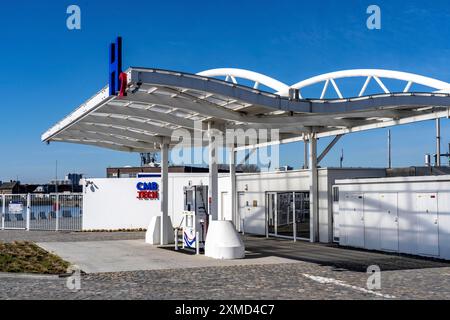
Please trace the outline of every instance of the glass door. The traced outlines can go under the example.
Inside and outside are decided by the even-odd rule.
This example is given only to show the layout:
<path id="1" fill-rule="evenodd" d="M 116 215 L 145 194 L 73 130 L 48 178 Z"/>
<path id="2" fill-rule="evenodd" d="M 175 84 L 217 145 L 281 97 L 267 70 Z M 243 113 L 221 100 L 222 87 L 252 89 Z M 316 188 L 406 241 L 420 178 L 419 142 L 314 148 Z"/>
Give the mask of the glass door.
<path id="1" fill-rule="evenodd" d="M 283 237 L 294 237 L 294 230 L 293 207 L 293 195 L 292 191 L 287 193 L 278 193 L 277 196 L 277 216 L 276 214 L 277 219 L 276 224 L 277 228 L 276 235 Z"/>
<path id="2" fill-rule="evenodd" d="M 310 240 L 310 203 L 309 192 L 271 192 L 267 194 L 267 235 L 284 238 L 294 238 L 302 240 Z"/>
<path id="3" fill-rule="evenodd" d="M 310 205 L 309 192 L 295 192 L 295 209 L 296 231 L 296 238 L 301 239 L 310 240 Z"/>

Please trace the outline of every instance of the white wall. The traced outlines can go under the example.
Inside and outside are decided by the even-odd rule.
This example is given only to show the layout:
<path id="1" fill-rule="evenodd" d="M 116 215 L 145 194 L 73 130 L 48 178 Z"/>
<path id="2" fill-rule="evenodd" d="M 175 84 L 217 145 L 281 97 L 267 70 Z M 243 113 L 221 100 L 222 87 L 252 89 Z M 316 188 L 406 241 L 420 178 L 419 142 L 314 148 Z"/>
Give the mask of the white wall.
<path id="1" fill-rule="evenodd" d="M 219 193 L 219 201 L 218 206 L 219 214 L 218 216 L 220 220 L 222 216 L 224 220 L 233 221 L 233 217 L 231 205 L 231 181 L 229 175 L 230 174 L 219 174 L 219 181 L 218 186 L 219 190 L 218 195 Z M 222 203 L 223 198 L 222 194 L 226 192 L 226 195 L 224 199 L 230 203 Z M 222 212 L 223 207 L 224 208 L 226 212 Z"/>
<path id="2" fill-rule="evenodd" d="M 147 228 L 151 218 L 160 214 L 160 200 L 144 201 L 136 199 L 137 193 L 136 184 L 140 181 L 160 183 L 160 178 L 146 178 L 140 179 L 113 178 L 109 179 L 87 179 L 94 182 L 95 187 L 91 186 L 84 188 L 84 207 L 83 230 L 102 229 Z M 266 192 L 309 191 L 309 173 L 306 169 L 297 171 L 244 174 L 236 174 L 236 190 L 243 195 L 239 198 L 245 205 L 240 211 L 241 217 L 245 222 L 245 229 L 247 233 L 266 235 Z M 355 169 L 324 169 L 319 169 L 319 233 L 321 242 L 330 242 L 332 238 L 332 222 L 331 187 L 335 179 L 340 178 L 364 177 L 381 175 L 385 171 L 379 170 Z M 169 214 L 175 227 L 180 225 L 182 218 L 184 194 L 182 188 L 190 183 L 196 185 L 208 185 L 208 173 L 169 173 Z M 231 206 L 222 203 L 222 193 L 227 192 L 226 200 L 231 201 L 231 186 L 229 174 L 219 174 L 219 197 L 218 202 L 219 216 L 227 220 L 233 220 Z M 227 212 L 222 213 L 222 208 L 227 208 Z M 238 226 L 242 221 L 234 221 Z"/>
<path id="3" fill-rule="evenodd" d="M 304 191 L 309 191 L 308 171 L 301 171 L 276 172 L 266 173 L 259 173 L 239 174 L 236 181 L 237 189 L 242 195 L 241 199 L 244 203 L 241 213 L 241 219 L 244 219 L 245 232 L 253 234 L 266 235 L 266 192 Z M 256 206 L 253 205 L 256 200 Z"/>
<path id="4" fill-rule="evenodd" d="M 107 178 L 103 179 L 86 179 L 94 184 L 83 188 L 84 199 L 83 204 L 83 230 L 101 229 L 114 230 L 126 228 L 128 229 L 147 228 L 152 217 L 160 214 L 160 200 L 141 200 L 137 199 L 137 191 L 136 186 L 138 182 L 154 182 L 161 183 L 161 178 L 132 178 L 128 179 L 124 178 Z M 169 212 L 174 226 L 178 226 L 182 220 L 183 202 L 184 196 L 183 187 L 188 185 L 190 180 L 193 185 L 202 184 L 208 184 L 208 175 L 204 173 L 169 173 Z"/>
<path id="5" fill-rule="evenodd" d="M 381 179 L 349 180 L 336 181 L 336 184 L 339 188 L 340 197 L 339 201 L 340 215 L 347 214 L 346 209 L 351 209 L 352 204 L 346 201 L 346 195 L 358 193 L 363 197 L 364 232 L 363 247 L 376 250 L 384 250 L 382 246 L 382 232 L 387 231 L 381 227 L 381 213 L 385 212 L 379 208 L 391 208 L 391 212 L 398 212 L 398 252 L 419 255 L 425 255 L 420 252 L 419 226 L 423 226 L 424 220 L 422 214 L 417 206 L 417 197 L 424 193 L 429 195 L 436 194 L 436 198 L 438 213 L 438 240 L 437 245 L 440 253 L 434 256 L 450 260 L 450 176 L 436 177 L 390 178 Z M 347 245 L 350 238 L 354 236 L 345 225 L 341 229 L 341 244 Z M 434 223 L 425 221 L 432 228 Z M 389 197 L 379 197 L 384 194 L 389 194 Z M 396 231 L 397 226 L 393 226 L 394 230 Z"/>
<path id="6" fill-rule="evenodd" d="M 320 242 L 330 243 L 333 242 L 333 211 L 332 188 L 336 180 L 343 179 L 370 178 L 381 178 L 386 176 L 386 169 L 348 168 L 330 168 L 326 170 L 328 174 L 326 182 L 324 181 L 319 181 L 319 234 Z"/>
<path id="7" fill-rule="evenodd" d="M 238 174 L 236 183 L 238 192 L 242 194 L 242 199 L 246 205 L 241 211 L 241 216 L 245 221 L 245 231 L 254 234 L 265 235 L 266 231 L 266 192 L 309 192 L 309 170 L 296 170 L 294 171 L 280 172 L 260 173 Z M 366 169 L 362 168 L 352 169 L 334 169 L 322 168 L 318 170 L 318 181 L 319 197 L 318 201 L 319 213 L 319 241 L 325 243 L 332 242 L 333 223 L 332 218 L 332 199 L 331 194 L 332 186 L 336 179 L 361 177 L 379 177 L 385 175 L 385 169 Z M 257 206 L 253 207 L 253 200 L 257 200 Z"/>

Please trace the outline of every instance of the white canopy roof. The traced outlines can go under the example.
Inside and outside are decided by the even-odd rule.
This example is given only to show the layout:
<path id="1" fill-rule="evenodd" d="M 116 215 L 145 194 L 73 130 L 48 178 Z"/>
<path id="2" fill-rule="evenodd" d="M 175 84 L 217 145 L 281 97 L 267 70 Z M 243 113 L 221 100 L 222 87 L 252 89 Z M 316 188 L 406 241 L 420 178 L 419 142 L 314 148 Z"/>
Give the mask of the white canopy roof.
<path id="1" fill-rule="evenodd" d="M 292 87 L 300 90 L 305 86 L 320 82 L 325 82 L 321 97 L 317 99 L 302 99 L 289 99 L 289 87 L 278 81 L 253 72 L 235 69 L 218 69 L 205 72 L 198 75 L 164 70 L 140 68 L 131 68 L 126 71 L 129 86 L 126 97 L 109 96 L 107 86 L 42 135 L 42 140 L 46 142 L 56 141 L 99 146 L 122 151 L 143 152 L 158 150 L 161 143 L 171 137 L 174 130 L 179 129 L 188 130 L 194 138 L 194 131 L 205 130 L 207 125 L 198 126 L 198 121 L 214 123 L 223 129 L 250 128 L 280 129 L 280 139 L 292 139 L 313 132 L 322 137 L 449 116 L 450 97 L 447 93 L 450 85 L 444 82 L 415 75 L 391 71 L 373 70 L 357 70 L 333 73 L 305 80 Z M 358 98 L 344 98 L 334 79 L 351 76 L 368 77 Z M 384 76 L 408 82 L 404 93 L 391 93 L 380 79 Z M 383 94 L 367 96 L 363 95 L 371 78 L 375 80 L 383 90 Z M 434 91 L 422 93 L 408 92 L 414 82 L 432 87 Z M 338 99 L 324 99 L 325 93 L 330 83 L 339 95 Z M 251 87 L 237 84 L 237 76 L 255 82 L 255 86 Z M 273 89 L 274 93 L 258 89 L 260 84 Z M 225 81 L 212 77 L 225 76 Z M 249 141 L 255 144 L 259 141 Z"/>

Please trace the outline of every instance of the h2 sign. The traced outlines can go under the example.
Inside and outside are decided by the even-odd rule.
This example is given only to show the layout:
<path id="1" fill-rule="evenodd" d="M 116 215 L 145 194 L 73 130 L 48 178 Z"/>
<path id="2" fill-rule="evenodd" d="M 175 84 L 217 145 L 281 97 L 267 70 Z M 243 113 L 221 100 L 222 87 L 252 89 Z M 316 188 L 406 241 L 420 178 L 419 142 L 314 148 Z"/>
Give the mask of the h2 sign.
<path id="1" fill-rule="evenodd" d="M 116 42 L 110 44 L 109 53 L 109 96 L 115 95 L 119 92 L 119 96 L 126 96 L 127 80 L 127 74 L 122 72 L 122 38 L 117 36 Z"/>

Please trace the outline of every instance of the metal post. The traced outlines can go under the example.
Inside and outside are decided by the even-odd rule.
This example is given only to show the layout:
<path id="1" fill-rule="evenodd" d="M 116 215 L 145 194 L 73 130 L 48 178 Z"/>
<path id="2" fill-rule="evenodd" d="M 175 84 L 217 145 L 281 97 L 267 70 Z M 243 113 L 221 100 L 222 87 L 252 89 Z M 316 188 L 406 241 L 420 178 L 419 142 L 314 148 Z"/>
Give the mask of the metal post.
<path id="1" fill-rule="evenodd" d="M 196 235 L 196 255 L 200 255 L 200 234 L 197 230 Z"/>
<path id="2" fill-rule="evenodd" d="M 317 158 L 317 139 L 315 134 L 311 134 L 309 141 L 309 154 L 310 188 L 310 242 L 317 242 L 319 238 L 318 225 L 319 227 L 318 218 L 318 181 Z"/>
<path id="3" fill-rule="evenodd" d="M 179 250 L 178 245 L 178 228 L 177 228 L 173 231 L 175 231 L 174 234 L 175 250 L 176 251 L 178 251 Z"/>
<path id="4" fill-rule="evenodd" d="M 436 167 L 440 167 L 441 165 L 441 135 L 440 122 L 440 118 L 436 119 Z"/>
<path id="5" fill-rule="evenodd" d="M 29 231 L 30 231 L 30 226 L 31 208 L 31 194 L 27 194 L 27 202 L 26 219 L 26 230 Z"/>
<path id="6" fill-rule="evenodd" d="M 167 245 L 169 242 L 167 228 L 168 230 L 168 152 L 169 146 L 166 142 L 161 145 L 161 175 L 162 173 L 161 182 L 161 195 L 160 193 L 161 201 L 161 208 L 160 243 L 162 245 Z"/>
<path id="7" fill-rule="evenodd" d="M 304 142 L 304 169 L 308 169 L 308 140 L 307 141 L 305 137 Z"/>
<path id="8" fill-rule="evenodd" d="M 391 169 L 392 167 L 391 149 L 391 130 L 388 130 L 388 168 Z"/>
<path id="9" fill-rule="evenodd" d="M 214 130 L 213 125 L 210 121 L 208 124 L 208 133 L 209 143 L 208 147 L 209 161 L 209 184 L 208 188 L 209 208 L 209 217 L 210 221 L 217 221 L 218 219 L 218 159 L 217 155 L 218 151 L 217 140 L 214 136 Z"/>
<path id="10" fill-rule="evenodd" d="M 236 190 L 236 174 L 235 157 L 235 153 L 234 146 L 230 146 L 229 155 L 230 159 L 229 160 L 230 166 L 229 164 L 230 190 L 230 199 L 231 203 L 230 207 L 232 212 L 232 215 L 231 215 L 233 223 L 235 223 L 236 229 L 239 229 L 238 224 L 239 226 L 239 224 L 236 205 L 236 195 L 237 197 Z M 225 216 L 225 213 L 222 214 Z"/>
<path id="11" fill-rule="evenodd" d="M 60 198 L 58 192 L 55 197 L 55 208 L 56 220 L 55 231 L 59 231 L 59 221 L 60 213 L 59 215 L 60 209 Z"/>
<path id="12" fill-rule="evenodd" d="M 296 196 L 294 191 L 293 194 L 293 230 L 294 236 L 293 234 L 294 240 L 294 242 L 297 242 L 297 227 L 296 222 L 297 224 L 296 217 Z"/>
<path id="13" fill-rule="evenodd" d="M 3 193 L 2 198 L 2 230 L 6 229 L 5 228 L 5 222 L 6 206 L 6 197 Z"/>

